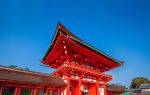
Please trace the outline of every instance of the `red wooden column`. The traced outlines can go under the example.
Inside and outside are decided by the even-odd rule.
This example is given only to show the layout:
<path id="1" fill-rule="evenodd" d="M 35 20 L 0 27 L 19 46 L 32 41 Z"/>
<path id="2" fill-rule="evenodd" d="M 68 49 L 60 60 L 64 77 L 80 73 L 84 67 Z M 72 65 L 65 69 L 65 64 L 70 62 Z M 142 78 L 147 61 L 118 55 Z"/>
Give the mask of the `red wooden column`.
<path id="1" fill-rule="evenodd" d="M 2 88 L 1 86 L 0 91 L 0 95 L 2 95 L 3 86 Z"/>
<path id="2" fill-rule="evenodd" d="M 63 95 L 63 88 L 61 88 L 60 91 L 61 94 L 59 95 Z"/>
<path id="3" fill-rule="evenodd" d="M 66 95 L 70 95 L 70 78 L 71 77 L 67 76 L 67 84 L 66 91 Z"/>
<path id="4" fill-rule="evenodd" d="M 96 91 L 97 95 L 100 95 L 99 88 L 99 81 L 97 81 L 96 85 L 96 89 L 97 93 Z"/>
<path id="5" fill-rule="evenodd" d="M 46 92 L 45 90 L 44 95 L 48 95 L 48 89 L 46 89 Z"/>
<path id="6" fill-rule="evenodd" d="M 59 88 L 59 95 L 61 95 L 61 88 Z"/>
<path id="7" fill-rule="evenodd" d="M 52 95 L 52 89 L 50 89 L 50 95 Z"/>
<path id="8" fill-rule="evenodd" d="M 33 91 L 33 95 L 36 95 L 37 88 L 34 88 Z"/>
<path id="9" fill-rule="evenodd" d="M 80 87 L 81 87 L 82 81 L 80 77 L 78 87 L 78 95 L 82 95 Z"/>
<path id="10" fill-rule="evenodd" d="M 63 88 L 62 91 L 63 91 L 63 95 L 64 95 L 64 92 L 65 88 Z"/>
<path id="11" fill-rule="evenodd" d="M 107 95 L 106 87 L 106 83 L 104 81 L 103 85 L 104 91 L 104 95 Z"/>
<path id="12" fill-rule="evenodd" d="M 60 88 L 58 88 L 57 91 L 57 95 L 60 95 Z"/>
<path id="13" fill-rule="evenodd" d="M 79 80 L 79 82 L 77 87 L 78 89 L 78 94 L 76 95 L 82 95 L 81 88 L 82 82 L 82 78 L 84 74 L 80 74 L 79 76 L 78 74 Z"/>
<path id="14" fill-rule="evenodd" d="M 88 91 L 88 95 L 97 95 L 97 89 L 96 84 L 90 84 L 89 87 Z"/>
<path id="15" fill-rule="evenodd" d="M 61 95 L 61 91 L 59 87 L 58 91 L 58 95 Z"/>
<path id="16" fill-rule="evenodd" d="M 61 94 L 59 95 L 64 95 L 64 87 L 63 87 L 59 90 L 61 90 Z"/>
<path id="17" fill-rule="evenodd" d="M 19 87 L 17 85 L 15 88 L 14 95 L 18 95 L 19 93 L 18 94 L 19 90 Z"/>
<path id="18" fill-rule="evenodd" d="M 57 88 L 55 93 L 57 94 L 55 95 L 58 95 L 58 90 Z"/>

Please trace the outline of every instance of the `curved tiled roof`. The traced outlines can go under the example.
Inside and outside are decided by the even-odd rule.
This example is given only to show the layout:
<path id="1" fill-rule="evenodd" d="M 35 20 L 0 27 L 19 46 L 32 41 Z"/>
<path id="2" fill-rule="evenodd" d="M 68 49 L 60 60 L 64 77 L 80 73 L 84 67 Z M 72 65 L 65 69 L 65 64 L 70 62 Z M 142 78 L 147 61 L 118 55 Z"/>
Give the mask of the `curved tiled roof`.
<path id="1" fill-rule="evenodd" d="M 22 82 L 35 83 L 41 84 L 52 85 L 61 85 L 59 86 L 63 85 L 67 85 L 66 84 L 60 77 L 56 77 L 51 75 L 37 72 L 30 71 L 18 70 L 4 67 L 0 67 L 0 80 L 9 80 L 18 82 Z"/>
<path id="2" fill-rule="evenodd" d="M 107 88 L 107 91 L 114 92 L 122 92 L 126 91 L 126 88 L 119 86 L 113 85 L 109 85 L 111 86 L 107 86 L 106 90 Z"/>
<path id="3" fill-rule="evenodd" d="M 150 89 L 150 84 L 141 84 L 140 87 L 142 89 Z"/>
<path id="4" fill-rule="evenodd" d="M 60 34 L 60 32 L 64 34 L 70 39 L 78 43 L 87 48 L 88 48 L 94 52 L 95 52 L 104 56 L 108 58 L 109 58 L 109 59 L 114 61 L 120 65 L 121 65 L 125 62 L 121 61 L 120 61 L 114 58 L 103 52 L 88 44 L 83 41 L 79 38 L 73 34 L 63 25 L 59 22 L 57 26 L 56 31 L 50 45 L 48 50 L 42 59 L 42 62 L 44 60 L 51 49 L 55 43 Z"/>

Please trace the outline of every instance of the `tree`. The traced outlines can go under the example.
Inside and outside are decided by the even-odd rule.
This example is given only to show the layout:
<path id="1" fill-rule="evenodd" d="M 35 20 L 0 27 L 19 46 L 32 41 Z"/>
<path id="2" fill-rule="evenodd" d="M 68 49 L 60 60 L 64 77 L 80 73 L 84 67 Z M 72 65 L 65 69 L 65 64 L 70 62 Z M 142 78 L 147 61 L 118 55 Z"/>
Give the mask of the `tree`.
<path id="1" fill-rule="evenodd" d="M 148 78 L 142 77 L 137 77 L 133 79 L 130 85 L 130 89 L 138 89 L 139 88 L 141 84 L 146 84 L 150 83 L 150 80 Z"/>
<path id="2" fill-rule="evenodd" d="M 7 67 L 13 68 L 17 68 L 19 66 L 11 65 Z"/>
<path id="3" fill-rule="evenodd" d="M 24 68 L 24 70 L 29 71 L 31 70 L 28 68 Z"/>
<path id="4" fill-rule="evenodd" d="M 7 67 L 15 69 L 23 70 L 27 71 L 31 71 L 30 70 L 29 68 L 23 68 L 13 65 L 9 65 L 11 66 L 5 66 Z"/>

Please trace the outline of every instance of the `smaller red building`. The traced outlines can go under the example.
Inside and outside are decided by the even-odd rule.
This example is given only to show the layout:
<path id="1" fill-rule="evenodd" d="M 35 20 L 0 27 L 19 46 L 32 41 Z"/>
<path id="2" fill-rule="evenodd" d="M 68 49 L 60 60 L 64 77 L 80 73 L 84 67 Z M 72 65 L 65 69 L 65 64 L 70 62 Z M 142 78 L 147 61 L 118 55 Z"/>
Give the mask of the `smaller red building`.
<path id="1" fill-rule="evenodd" d="M 60 94 L 63 90 L 65 88 L 66 84 L 61 78 L 42 73 L 30 71 L 18 70 L 4 67 L 0 67 L 0 95 L 60 95 Z"/>
<path id="2" fill-rule="evenodd" d="M 114 85 L 110 85 L 106 87 L 107 89 L 107 95 L 122 95 L 126 90 L 126 88 L 121 86 Z"/>

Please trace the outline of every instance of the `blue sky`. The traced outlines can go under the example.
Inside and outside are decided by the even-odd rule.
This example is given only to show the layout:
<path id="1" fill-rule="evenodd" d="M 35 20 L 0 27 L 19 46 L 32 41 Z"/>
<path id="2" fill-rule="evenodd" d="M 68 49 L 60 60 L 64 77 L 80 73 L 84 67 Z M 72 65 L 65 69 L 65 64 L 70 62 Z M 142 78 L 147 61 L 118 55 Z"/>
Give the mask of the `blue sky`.
<path id="1" fill-rule="evenodd" d="M 0 65 L 16 65 L 20 67 L 26 67 L 31 69 L 31 70 L 49 73 L 54 70 L 46 67 L 40 66 L 40 61 L 47 49 L 55 31 L 56 26 L 59 20 L 74 34 L 86 42 L 92 45 L 98 49 L 116 58 L 117 59 L 125 61 L 124 65 L 113 70 L 108 73 L 113 75 L 113 79 L 110 83 L 120 83 L 124 85 L 128 86 L 133 78 L 139 76 L 150 78 L 150 5 L 150 0 L 62 0 L 1 0 L 0 3 L 0 44 L 1 42 L 0 51 Z"/>

